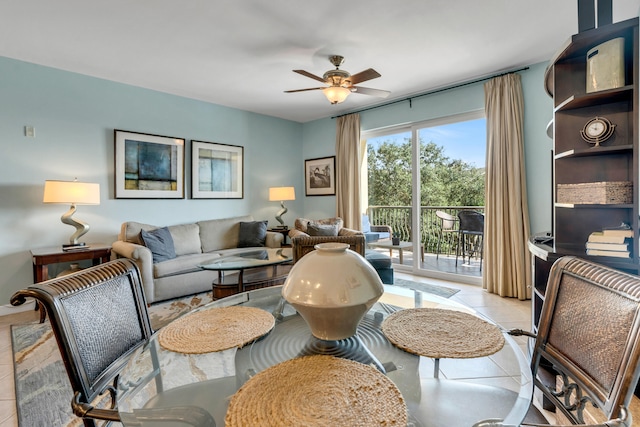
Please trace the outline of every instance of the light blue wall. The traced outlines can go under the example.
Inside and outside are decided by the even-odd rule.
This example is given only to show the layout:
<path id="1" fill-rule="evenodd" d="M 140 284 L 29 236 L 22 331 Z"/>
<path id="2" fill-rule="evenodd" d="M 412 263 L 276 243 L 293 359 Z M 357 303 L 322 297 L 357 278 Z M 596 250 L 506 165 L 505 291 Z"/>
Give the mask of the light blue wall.
<path id="1" fill-rule="evenodd" d="M 335 215 L 335 196 L 305 197 L 303 160 L 335 155 L 335 119 L 328 118 L 301 124 L 22 62 L 0 57 L 0 148 L 3 158 L 0 174 L 0 225 L 3 235 L 0 245 L 0 305 L 7 304 L 13 292 L 32 283 L 31 257 L 28 249 L 65 243 L 74 230 L 58 220 L 68 206 L 42 204 L 43 182 L 48 179 L 72 180 L 75 176 L 80 180 L 100 183 L 102 203 L 98 206 L 79 206 L 76 217 L 91 224 L 91 230 L 82 240 L 109 243 L 115 240 L 122 222 L 129 220 L 165 225 L 250 213 L 257 219 L 269 219 L 272 225 L 278 205 L 267 200 L 268 187 L 294 185 L 297 199 L 288 203 L 287 223 L 300 216 L 319 218 Z M 187 139 L 186 162 L 186 200 L 115 200 L 113 186 L 113 129 L 180 137 Z M 552 101 L 544 92 L 542 83 L 545 64 L 538 64 L 521 73 L 525 98 L 525 149 L 532 232 L 550 230 L 550 159 L 551 141 L 545 134 L 546 125 L 551 118 Z M 245 150 L 245 197 L 241 200 L 190 200 L 190 139 L 244 146 Z M 476 84 L 413 100 L 411 109 L 406 102 L 361 113 L 362 129 L 368 130 L 400 123 L 415 122 L 483 108 L 484 96 L 482 84 Z M 24 125 L 35 126 L 36 138 L 24 137 Z"/>
<path id="2" fill-rule="evenodd" d="M 13 292 L 32 283 L 30 248 L 56 246 L 67 242 L 74 229 L 61 223 L 60 217 L 69 207 L 61 205 L 44 205 L 42 201 L 44 181 L 48 179 L 77 180 L 100 183 L 102 203 L 98 206 L 79 206 L 75 217 L 90 224 L 92 228 L 82 241 L 110 243 L 115 240 L 122 222 L 132 220 L 159 225 L 167 225 L 250 213 L 257 219 L 269 219 L 272 226 L 279 204 L 268 201 L 268 187 L 294 185 L 299 196 L 304 194 L 301 160 L 303 156 L 303 128 L 302 124 L 247 112 L 4 58 L 0 58 L 0 149 L 2 156 L 0 175 L 0 305 L 6 305 Z M 186 138 L 185 166 L 186 200 L 142 200 L 114 199 L 114 172 L 113 129 Z M 244 200 L 190 200 L 190 139 L 244 146 Z M 303 197 L 288 203 L 290 221 L 302 214 Z M 35 126 L 36 138 L 24 137 L 24 125 Z"/>
<path id="3" fill-rule="evenodd" d="M 520 72 L 525 102 L 525 124 L 524 129 L 526 173 L 531 230 L 533 233 L 551 230 L 551 159 L 552 140 L 546 136 L 546 127 L 552 116 L 552 100 L 543 89 L 543 79 L 546 63 L 530 66 L 528 70 Z M 481 82 L 414 99 L 410 102 L 402 102 L 360 113 L 362 130 L 366 131 L 406 123 L 416 122 L 484 109 L 484 86 Z M 335 120 L 324 119 L 304 124 L 304 151 L 305 158 L 335 155 Z M 309 217 L 327 217 L 335 214 L 335 198 L 310 197 L 305 203 L 304 208 Z"/>

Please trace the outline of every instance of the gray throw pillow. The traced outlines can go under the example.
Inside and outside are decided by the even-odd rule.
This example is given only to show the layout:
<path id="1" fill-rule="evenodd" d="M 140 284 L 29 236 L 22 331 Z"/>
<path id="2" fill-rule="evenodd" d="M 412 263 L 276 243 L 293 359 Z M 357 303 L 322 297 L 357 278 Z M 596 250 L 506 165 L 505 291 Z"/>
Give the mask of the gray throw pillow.
<path id="1" fill-rule="evenodd" d="M 250 247 L 264 247 L 266 238 L 268 220 L 261 221 L 240 222 L 238 245 L 239 248 Z"/>
<path id="2" fill-rule="evenodd" d="M 338 228 L 337 224 L 332 224 L 330 225 L 309 223 L 307 227 L 307 233 L 311 236 L 338 236 Z"/>
<path id="3" fill-rule="evenodd" d="M 176 258 L 176 256 L 173 239 L 167 227 L 164 227 L 148 231 L 141 230 L 140 235 L 141 239 L 145 246 L 151 250 L 153 257 L 153 262 L 156 263 Z"/>

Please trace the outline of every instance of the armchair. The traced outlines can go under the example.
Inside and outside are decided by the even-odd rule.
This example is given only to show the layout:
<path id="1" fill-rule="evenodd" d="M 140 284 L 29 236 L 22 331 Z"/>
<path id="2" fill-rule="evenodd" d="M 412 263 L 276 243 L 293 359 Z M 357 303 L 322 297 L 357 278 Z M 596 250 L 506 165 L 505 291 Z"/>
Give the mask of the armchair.
<path id="1" fill-rule="evenodd" d="M 343 227 L 343 220 L 340 218 L 333 218 L 317 220 L 313 220 L 302 218 L 297 218 L 294 224 L 294 228 L 289 231 L 289 236 L 291 240 L 294 263 L 306 254 L 314 250 L 314 246 L 320 243 L 331 242 L 346 243 L 350 245 L 350 249 L 365 257 L 365 235 L 360 231 Z"/>

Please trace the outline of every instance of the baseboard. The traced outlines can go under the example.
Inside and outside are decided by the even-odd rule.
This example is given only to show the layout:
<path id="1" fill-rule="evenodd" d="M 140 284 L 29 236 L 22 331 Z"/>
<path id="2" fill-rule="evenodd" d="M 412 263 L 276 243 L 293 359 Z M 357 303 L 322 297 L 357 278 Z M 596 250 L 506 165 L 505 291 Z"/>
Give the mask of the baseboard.
<path id="1" fill-rule="evenodd" d="M 33 311 L 35 308 L 35 300 L 31 300 L 19 306 L 14 306 L 7 304 L 0 306 L 0 316 L 5 316 L 19 313 L 30 310 Z"/>

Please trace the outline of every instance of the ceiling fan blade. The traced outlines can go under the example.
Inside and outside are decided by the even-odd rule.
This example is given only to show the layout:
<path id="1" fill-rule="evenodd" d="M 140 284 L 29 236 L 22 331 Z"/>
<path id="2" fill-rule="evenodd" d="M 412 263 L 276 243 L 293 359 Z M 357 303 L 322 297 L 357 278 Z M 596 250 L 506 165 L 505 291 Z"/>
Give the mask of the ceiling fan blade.
<path id="1" fill-rule="evenodd" d="M 378 72 L 371 68 L 363 71 L 359 73 L 352 75 L 348 78 L 346 80 L 350 81 L 352 86 L 362 82 L 377 78 L 382 76 Z"/>
<path id="2" fill-rule="evenodd" d="M 306 71 L 304 70 L 292 70 L 295 72 L 302 75 L 313 79 L 321 82 L 325 83 L 325 80 L 322 78 Z"/>
<path id="3" fill-rule="evenodd" d="M 357 86 L 353 87 L 351 87 L 352 91 L 352 93 L 374 96 L 382 98 L 385 98 L 389 96 L 390 92 L 388 91 L 382 90 L 363 87 Z"/>
<path id="4" fill-rule="evenodd" d="M 314 88 L 310 88 L 294 90 L 289 90 L 283 92 L 287 93 L 301 92 L 305 91 L 318 90 L 326 89 L 326 87 L 316 87 Z"/>

